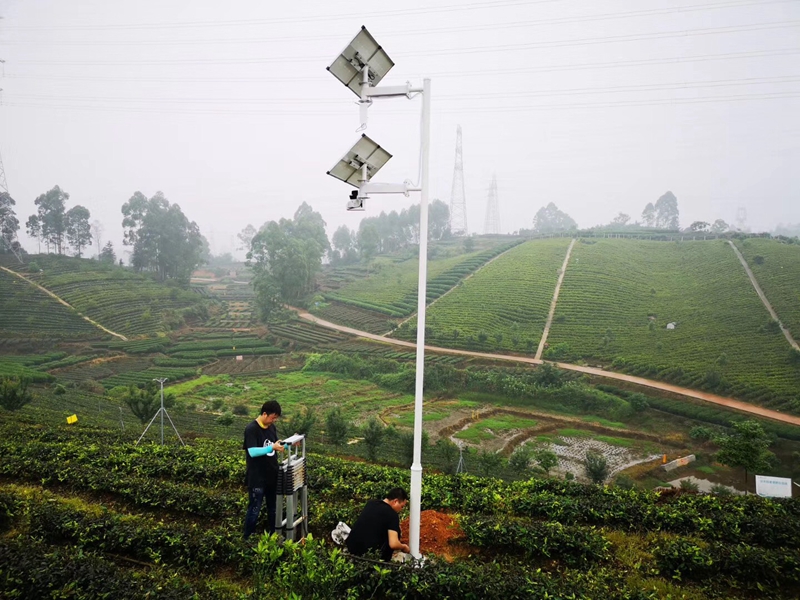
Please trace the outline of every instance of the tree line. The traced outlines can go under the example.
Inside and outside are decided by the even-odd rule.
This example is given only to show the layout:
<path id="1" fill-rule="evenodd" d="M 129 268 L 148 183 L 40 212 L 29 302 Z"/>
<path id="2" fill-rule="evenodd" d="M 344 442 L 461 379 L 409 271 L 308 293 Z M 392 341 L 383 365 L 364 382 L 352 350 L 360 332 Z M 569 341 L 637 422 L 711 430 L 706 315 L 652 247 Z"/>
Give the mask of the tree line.
<path id="1" fill-rule="evenodd" d="M 201 233 L 197 224 L 186 217 L 179 205 L 170 203 L 160 191 L 149 199 L 138 190 L 122 207 L 124 235 L 123 244 L 131 247 L 131 266 L 135 271 L 152 273 L 159 280 L 173 279 L 188 284 L 192 272 L 207 260 L 209 255 L 208 243 Z M 102 224 L 96 221 L 90 223 L 91 213 L 86 207 L 77 204 L 68 209 L 69 194 L 57 185 L 34 200 L 38 211 L 29 217 L 25 225 L 27 234 L 38 242 L 40 254 L 44 245 L 45 253 L 66 254 L 71 249 L 76 257 L 82 257 L 84 250 L 95 242 L 100 249 L 103 230 Z M 2 235 L 1 252 L 24 252 L 16 238 L 21 225 L 14 209 L 16 201 L 4 191 L 0 196 L 0 231 Z M 117 259 L 112 242 L 107 242 L 97 254 L 102 262 L 114 263 Z"/>

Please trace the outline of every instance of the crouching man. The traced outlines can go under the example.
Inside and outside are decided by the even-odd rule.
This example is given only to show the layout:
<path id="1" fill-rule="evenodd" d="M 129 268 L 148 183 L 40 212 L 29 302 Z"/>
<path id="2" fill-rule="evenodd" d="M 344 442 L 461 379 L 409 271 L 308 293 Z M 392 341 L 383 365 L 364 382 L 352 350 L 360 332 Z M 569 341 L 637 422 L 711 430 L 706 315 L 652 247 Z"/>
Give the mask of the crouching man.
<path id="1" fill-rule="evenodd" d="M 401 488 L 392 488 L 383 500 L 372 500 L 368 501 L 354 525 L 346 541 L 347 548 L 353 555 L 362 556 L 369 552 L 377 552 L 382 560 L 387 561 L 391 560 L 394 550 L 410 553 L 410 547 L 400 541 L 400 523 L 398 515 L 408 503 L 408 497 L 406 491 Z"/>

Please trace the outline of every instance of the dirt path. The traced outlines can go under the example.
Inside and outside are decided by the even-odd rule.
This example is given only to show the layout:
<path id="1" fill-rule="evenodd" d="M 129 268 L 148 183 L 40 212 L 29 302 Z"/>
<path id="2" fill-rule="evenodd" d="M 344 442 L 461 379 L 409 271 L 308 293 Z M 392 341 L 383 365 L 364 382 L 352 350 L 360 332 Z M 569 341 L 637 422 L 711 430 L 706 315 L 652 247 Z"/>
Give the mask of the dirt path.
<path id="1" fill-rule="evenodd" d="M 772 318 L 779 324 L 780 328 L 790 345 L 800 352 L 800 347 L 797 342 L 792 336 L 788 329 L 786 329 L 771 305 L 756 279 L 746 260 L 734 243 L 729 240 L 728 242 L 744 268 L 756 292 Z"/>
<path id="2" fill-rule="evenodd" d="M 573 239 L 570 244 L 567 251 L 555 289 L 547 319 L 543 332 L 535 357 L 537 359 L 541 359 L 552 322 L 557 304 L 560 289 L 563 282 L 571 253 L 577 239 Z"/>
<path id="3" fill-rule="evenodd" d="M 4 267 L 0 266 L 0 269 L 8 273 L 21 279 L 45 293 L 63 305 L 74 311 L 82 318 L 96 327 L 111 335 L 119 338 L 124 341 L 128 341 L 126 337 L 110 330 L 101 325 L 95 321 L 85 316 L 72 306 L 54 293 L 19 273 Z"/>
<path id="4" fill-rule="evenodd" d="M 566 363 L 554 363 L 560 368 L 603 378 L 631 383 L 641 386 L 668 392 L 704 401 L 747 413 L 789 424 L 800 426 L 800 417 L 785 414 L 737 400 L 639 377 L 607 371 L 603 369 L 574 365 Z M 297 311 L 300 318 L 322 326 L 360 337 L 394 345 L 417 349 L 415 343 L 383 337 L 325 321 L 320 319 L 302 309 L 292 308 Z M 526 357 L 478 352 L 425 345 L 425 350 L 439 353 L 482 358 L 537 365 L 545 362 L 540 359 Z"/>

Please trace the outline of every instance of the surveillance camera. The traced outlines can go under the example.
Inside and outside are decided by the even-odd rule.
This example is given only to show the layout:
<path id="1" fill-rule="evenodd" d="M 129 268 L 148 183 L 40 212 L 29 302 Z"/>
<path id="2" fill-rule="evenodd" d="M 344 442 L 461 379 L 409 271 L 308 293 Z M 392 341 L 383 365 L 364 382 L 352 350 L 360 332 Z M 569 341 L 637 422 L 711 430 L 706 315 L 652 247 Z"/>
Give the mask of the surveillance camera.
<path id="1" fill-rule="evenodd" d="M 353 197 L 351 194 L 350 199 L 347 203 L 347 211 L 363 211 L 364 209 L 363 205 L 364 197 Z"/>

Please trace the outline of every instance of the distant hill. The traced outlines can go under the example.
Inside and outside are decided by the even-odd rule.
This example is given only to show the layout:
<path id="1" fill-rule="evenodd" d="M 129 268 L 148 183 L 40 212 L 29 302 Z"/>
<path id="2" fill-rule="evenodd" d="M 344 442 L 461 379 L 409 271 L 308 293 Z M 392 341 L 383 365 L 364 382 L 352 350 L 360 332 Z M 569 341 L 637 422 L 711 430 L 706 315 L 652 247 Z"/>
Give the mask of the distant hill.
<path id="1" fill-rule="evenodd" d="M 160 283 L 147 276 L 135 273 L 128 269 L 94 260 L 46 255 L 28 255 L 25 265 L 6 265 L 58 296 L 84 315 L 112 331 L 128 337 L 159 333 L 183 325 L 185 317 L 201 311 L 202 296 L 168 283 Z M 56 301 L 49 300 L 20 309 L 26 316 L 24 321 L 42 319 L 52 304 L 61 307 Z M 7 325 L 6 333 L 24 336 L 30 334 L 27 325 L 21 321 Z M 15 286 L 11 291 L 17 305 L 24 297 L 16 294 L 33 294 L 23 286 Z M 71 322 L 83 321 L 78 315 Z"/>
<path id="2" fill-rule="evenodd" d="M 72 340 L 87 339 L 99 339 L 109 335 L 84 319 L 74 310 L 70 309 L 29 283 L 0 269 L 0 338 L 28 337 Z"/>
<path id="3" fill-rule="evenodd" d="M 800 413 L 800 365 L 792 358 L 790 346 L 763 305 L 727 240 L 687 241 L 649 241 L 630 239 L 583 238 L 576 244 L 568 264 L 543 358 L 555 361 L 601 365 L 606 368 L 743 399 L 775 409 Z M 431 345 L 534 356 L 541 337 L 569 237 L 527 241 L 494 260 L 428 308 L 426 341 Z M 800 246 L 775 240 L 754 238 L 737 241 L 782 322 L 798 336 L 800 332 Z M 381 304 L 389 286 L 403 278 L 403 267 L 387 265 L 378 274 L 344 286 L 337 294 L 379 287 L 371 304 Z M 413 341 L 416 322 L 413 318 L 391 335 Z M 357 320 L 357 307 L 350 306 L 349 324 Z M 326 317 L 337 322 L 336 315 L 329 311 Z M 359 298 L 369 304 L 369 295 Z"/>

